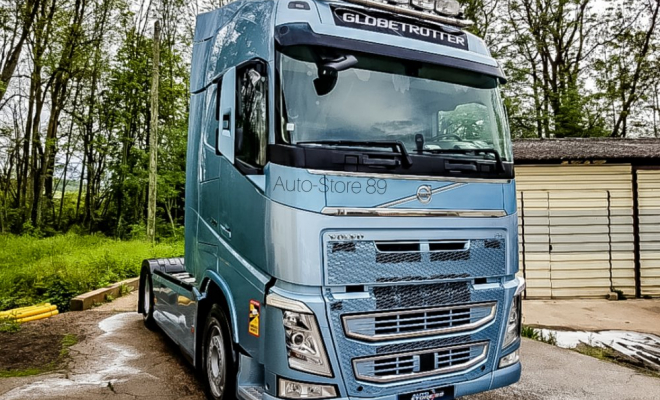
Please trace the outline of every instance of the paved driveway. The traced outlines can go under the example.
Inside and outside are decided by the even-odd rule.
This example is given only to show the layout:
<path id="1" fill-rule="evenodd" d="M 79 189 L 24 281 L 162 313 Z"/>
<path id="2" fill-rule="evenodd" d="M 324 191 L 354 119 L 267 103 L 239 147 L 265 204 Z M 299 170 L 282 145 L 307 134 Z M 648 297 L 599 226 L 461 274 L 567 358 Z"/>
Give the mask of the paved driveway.
<path id="1" fill-rule="evenodd" d="M 83 341 L 71 348 L 72 360 L 65 369 L 56 373 L 24 378 L 0 379 L 0 400 L 27 399 L 49 400 L 54 399 L 70 400 L 115 399 L 169 399 L 202 400 L 203 397 L 193 371 L 183 359 L 175 345 L 161 334 L 148 331 L 143 325 L 140 315 L 128 311 L 135 309 L 135 294 L 85 313 L 96 313 L 98 322 L 96 332 L 87 336 Z M 466 400 L 513 399 L 537 400 L 610 399 L 644 399 L 655 400 L 660 398 L 660 379 L 640 375 L 632 370 L 538 342 L 525 340 L 522 347 L 523 373 L 521 382 L 508 388 L 465 398 Z"/>

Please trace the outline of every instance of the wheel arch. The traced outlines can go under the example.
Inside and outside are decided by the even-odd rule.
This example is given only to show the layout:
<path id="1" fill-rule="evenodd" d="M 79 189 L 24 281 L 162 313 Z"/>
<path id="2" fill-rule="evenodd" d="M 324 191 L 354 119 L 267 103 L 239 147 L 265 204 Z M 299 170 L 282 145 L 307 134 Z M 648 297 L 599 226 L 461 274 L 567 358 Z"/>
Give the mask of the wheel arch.
<path id="1" fill-rule="evenodd" d="M 155 259 L 147 259 L 143 260 L 140 272 L 139 285 L 139 294 L 141 294 L 144 287 L 144 281 L 147 275 L 153 275 L 154 270 L 158 269 L 159 270 L 166 273 L 170 273 L 185 272 L 184 257 L 177 257 L 179 258 Z M 137 313 L 144 313 L 144 307 L 143 296 L 139 295 L 138 298 L 138 306 Z"/>
<path id="2" fill-rule="evenodd" d="M 200 286 L 201 299 L 198 304 L 196 320 L 196 348 L 201 345 L 203 338 L 203 329 L 207 315 L 214 303 L 218 304 L 225 314 L 229 321 L 229 327 L 232 343 L 238 344 L 238 326 L 236 309 L 231 291 L 225 281 L 219 276 L 211 271 L 208 271 Z M 195 362 L 197 366 L 202 351 L 196 351 L 197 354 Z"/>

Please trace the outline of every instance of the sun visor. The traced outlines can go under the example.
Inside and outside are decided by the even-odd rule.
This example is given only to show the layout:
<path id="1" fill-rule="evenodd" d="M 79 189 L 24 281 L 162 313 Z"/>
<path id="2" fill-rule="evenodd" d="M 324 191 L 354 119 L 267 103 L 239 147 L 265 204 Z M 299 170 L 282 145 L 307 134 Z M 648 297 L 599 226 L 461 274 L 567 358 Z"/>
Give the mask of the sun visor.
<path id="1" fill-rule="evenodd" d="M 305 45 L 312 46 L 322 46 L 373 54 L 382 56 L 423 62 L 466 70 L 496 77 L 503 83 L 506 82 L 506 77 L 499 66 L 489 65 L 468 60 L 456 58 L 434 53 L 393 46 L 385 42 L 381 43 L 331 35 L 320 34 L 313 31 L 310 25 L 306 23 L 291 23 L 277 26 L 275 30 L 275 39 L 278 45 L 283 46 Z M 334 29 L 342 29 L 340 26 Z"/>

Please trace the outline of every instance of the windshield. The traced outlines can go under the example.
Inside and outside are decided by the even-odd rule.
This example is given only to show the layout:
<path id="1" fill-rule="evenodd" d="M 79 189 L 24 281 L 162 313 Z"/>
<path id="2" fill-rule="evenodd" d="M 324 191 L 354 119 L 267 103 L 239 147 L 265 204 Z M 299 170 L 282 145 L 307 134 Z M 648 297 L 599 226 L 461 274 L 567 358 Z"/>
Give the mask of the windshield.
<path id="1" fill-rule="evenodd" d="M 358 53 L 349 53 L 357 60 L 346 69 L 335 71 L 334 81 L 320 85 L 319 73 L 326 60 L 345 59 L 348 54 L 325 48 L 301 46 L 285 47 L 279 57 L 280 84 L 281 88 L 280 107 L 282 140 L 289 144 L 326 141 L 401 141 L 410 153 L 429 151 L 481 149 L 495 149 L 503 160 L 511 160 L 510 136 L 498 87 L 497 78 L 472 72 L 434 65 Z"/>

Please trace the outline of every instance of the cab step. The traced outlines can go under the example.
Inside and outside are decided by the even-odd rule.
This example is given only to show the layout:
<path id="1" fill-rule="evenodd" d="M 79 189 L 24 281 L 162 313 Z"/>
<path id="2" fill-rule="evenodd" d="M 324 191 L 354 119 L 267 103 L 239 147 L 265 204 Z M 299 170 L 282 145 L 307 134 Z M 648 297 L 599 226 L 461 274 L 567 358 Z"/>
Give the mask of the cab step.
<path id="1" fill-rule="evenodd" d="M 238 388 L 238 395 L 239 399 L 246 400 L 263 400 L 265 389 L 261 386 L 243 386 Z"/>

